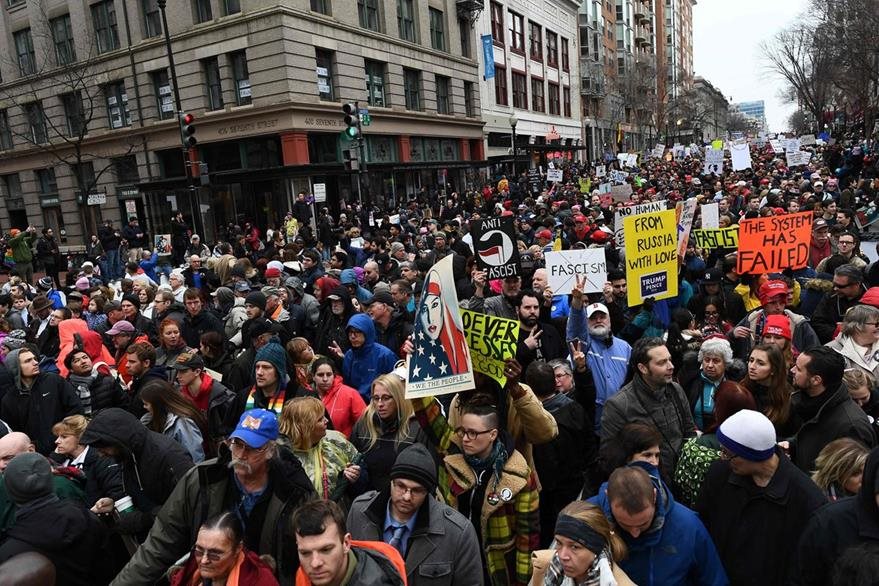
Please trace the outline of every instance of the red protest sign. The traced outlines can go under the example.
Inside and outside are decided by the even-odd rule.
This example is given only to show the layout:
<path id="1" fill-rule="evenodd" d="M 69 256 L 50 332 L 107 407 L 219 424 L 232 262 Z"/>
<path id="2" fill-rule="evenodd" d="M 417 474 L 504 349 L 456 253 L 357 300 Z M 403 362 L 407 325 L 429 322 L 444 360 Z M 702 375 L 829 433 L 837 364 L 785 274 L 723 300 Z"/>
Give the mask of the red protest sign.
<path id="1" fill-rule="evenodd" d="M 739 244 L 737 270 L 738 274 L 761 274 L 781 271 L 785 269 L 798 269 L 807 266 L 813 216 L 811 211 L 800 213 L 741 220 L 739 228 Z"/>

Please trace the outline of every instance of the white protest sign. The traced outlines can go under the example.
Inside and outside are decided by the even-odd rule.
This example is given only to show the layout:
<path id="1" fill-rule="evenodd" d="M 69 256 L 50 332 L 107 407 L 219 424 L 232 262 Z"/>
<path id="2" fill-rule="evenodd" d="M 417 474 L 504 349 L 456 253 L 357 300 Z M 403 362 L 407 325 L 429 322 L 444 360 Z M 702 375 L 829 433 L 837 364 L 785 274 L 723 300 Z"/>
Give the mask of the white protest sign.
<path id="1" fill-rule="evenodd" d="M 629 154 L 626 162 L 626 166 L 631 167 L 636 167 L 638 163 L 638 157 L 637 153 L 632 153 L 630 154 Z"/>
<path id="2" fill-rule="evenodd" d="M 693 197 L 678 205 L 683 207 L 679 217 L 677 229 L 678 233 L 678 254 L 682 259 L 686 250 L 694 218 L 697 205 L 696 197 Z"/>
<path id="3" fill-rule="evenodd" d="M 805 151 L 797 151 L 793 152 L 786 152 L 786 158 L 787 166 L 790 167 L 805 165 L 809 163 L 811 158 L 811 154 Z"/>
<path id="4" fill-rule="evenodd" d="M 656 158 L 662 158 L 663 155 L 665 151 L 665 145 L 663 144 L 656 144 L 652 152 L 652 156 Z"/>
<path id="5" fill-rule="evenodd" d="M 810 146 L 816 144 L 816 137 L 811 134 L 806 134 L 808 135 L 803 135 L 799 137 L 801 147 L 802 146 Z"/>
<path id="6" fill-rule="evenodd" d="M 707 175 L 713 173 L 716 175 L 721 175 L 723 170 L 723 157 L 724 155 L 723 150 L 708 148 L 705 152 L 705 159 L 703 171 L 703 174 Z"/>
<path id="7" fill-rule="evenodd" d="M 732 144 L 730 147 L 733 169 L 734 171 L 738 171 L 751 168 L 752 164 L 749 145 L 745 143 L 743 144 Z"/>
<path id="8" fill-rule="evenodd" d="M 703 229 L 714 228 L 719 228 L 719 208 L 718 203 L 713 203 L 709 204 L 701 205 L 701 226 Z"/>
<path id="9" fill-rule="evenodd" d="M 772 148 L 774 153 L 779 154 L 784 153 L 784 145 L 783 141 L 776 139 L 771 139 L 770 144 Z"/>
<path id="10" fill-rule="evenodd" d="M 597 178 L 602 178 L 606 176 L 607 174 L 606 166 L 604 165 L 598 165 L 597 167 L 596 165 L 595 173 Z"/>
<path id="11" fill-rule="evenodd" d="M 548 288 L 556 295 L 566 295 L 572 292 L 577 277 L 585 279 L 584 292 L 601 292 L 607 280 L 607 269 L 605 251 L 603 247 L 593 249 L 569 250 L 545 253 Z"/>
<path id="12" fill-rule="evenodd" d="M 675 144 L 673 148 L 673 155 L 675 159 L 683 159 L 685 156 L 685 147 L 679 144 Z"/>
<path id="13" fill-rule="evenodd" d="M 561 182 L 563 179 L 563 171 L 559 169 L 549 169 L 547 172 L 547 182 Z"/>
<path id="14" fill-rule="evenodd" d="M 615 212 L 614 221 L 614 237 L 619 247 L 624 247 L 625 241 L 623 230 L 623 218 L 628 216 L 641 214 L 651 212 L 662 211 L 666 209 L 666 200 L 649 202 L 623 207 Z"/>
<path id="15" fill-rule="evenodd" d="M 624 183 L 626 178 L 628 177 L 628 173 L 622 171 L 612 170 L 610 174 L 610 178 L 613 183 Z"/>
<path id="16" fill-rule="evenodd" d="M 314 199 L 316 203 L 322 203 L 326 202 L 327 195 L 325 183 L 315 183 L 313 186 Z"/>
<path id="17" fill-rule="evenodd" d="M 800 139 L 796 138 L 791 138 L 784 141 L 785 148 L 785 152 L 795 152 L 800 150 Z"/>
<path id="18" fill-rule="evenodd" d="M 615 185 L 611 187 L 609 192 L 615 201 L 623 201 L 627 199 L 632 195 L 633 191 L 631 184 L 624 184 L 622 185 Z"/>
<path id="19" fill-rule="evenodd" d="M 620 153 L 617 155 L 617 159 L 620 165 L 621 166 L 625 166 L 626 162 L 628 159 L 628 153 Z"/>

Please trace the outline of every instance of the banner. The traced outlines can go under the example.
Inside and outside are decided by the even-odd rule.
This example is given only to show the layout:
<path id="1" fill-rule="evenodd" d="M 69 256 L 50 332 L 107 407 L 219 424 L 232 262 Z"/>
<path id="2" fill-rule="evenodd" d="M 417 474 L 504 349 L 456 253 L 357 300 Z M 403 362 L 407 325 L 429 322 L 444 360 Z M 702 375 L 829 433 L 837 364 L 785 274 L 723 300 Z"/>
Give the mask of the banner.
<path id="1" fill-rule="evenodd" d="M 460 309 L 462 321 L 474 371 L 482 373 L 497 381 L 502 388 L 506 384 L 505 367 L 504 361 L 516 356 L 520 322 L 516 320 L 497 317 L 465 309 Z"/>
<path id="2" fill-rule="evenodd" d="M 516 241 L 512 216 L 480 220 L 473 225 L 473 246 L 479 269 L 487 271 L 487 279 L 491 280 L 517 276 L 521 274 L 520 259 Z"/>
<path id="3" fill-rule="evenodd" d="M 782 140 L 772 139 L 769 141 L 774 153 L 779 154 L 783 153 L 785 149 L 784 148 L 784 144 Z"/>
<path id="4" fill-rule="evenodd" d="M 712 149 L 706 149 L 703 172 L 704 175 L 708 175 L 712 173 L 719 176 L 723 171 L 723 160 L 724 154 L 723 150 Z"/>
<path id="5" fill-rule="evenodd" d="M 618 246 L 622 249 L 625 245 L 625 240 L 623 226 L 623 217 L 641 214 L 649 212 L 662 211 L 666 209 L 666 199 L 654 202 L 648 202 L 631 206 L 626 206 L 621 208 L 615 212 L 614 221 L 614 236 Z"/>
<path id="6" fill-rule="evenodd" d="M 474 385 L 471 358 L 459 310 L 453 270 L 453 257 L 449 254 L 430 269 L 424 282 L 422 297 L 417 310 L 412 336 L 414 350 L 407 358 L 406 368 L 407 372 L 406 398 L 411 398 L 447 394 L 472 389 Z"/>
<path id="7" fill-rule="evenodd" d="M 697 248 L 711 251 L 716 248 L 734 248 L 738 247 L 739 237 L 738 239 L 739 232 L 738 225 L 726 228 L 700 229 L 693 230 L 691 235 Z"/>
<path id="8" fill-rule="evenodd" d="M 739 244 L 737 270 L 738 274 L 761 274 L 805 267 L 808 263 L 813 215 L 810 211 L 800 213 L 741 220 L 739 228 Z"/>
<path id="9" fill-rule="evenodd" d="M 605 248 L 594 248 L 592 249 L 568 250 L 544 253 L 545 258 L 548 286 L 554 295 L 567 295 L 571 293 L 575 284 L 576 277 L 585 278 L 584 293 L 601 292 L 607 280 L 607 269 Z"/>
<path id="10" fill-rule="evenodd" d="M 559 169 L 549 169 L 547 172 L 547 182 L 563 182 L 563 171 Z"/>
<path id="11" fill-rule="evenodd" d="M 733 171 L 738 171 L 751 168 L 752 164 L 749 145 L 745 143 L 743 144 L 731 144 L 730 147 L 732 161 Z"/>
<path id="12" fill-rule="evenodd" d="M 786 153 L 786 163 L 788 167 L 800 166 L 809 164 L 812 155 L 806 151 L 792 151 Z"/>
<path id="13" fill-rule="evenodd" d="M 624 231 L 626 235 L 625 250 L 626 274 L 629 306 L 634 307 L 643 303 L 644 299 L 651 298 L 657 300 L 675 297 L 678 293 L 677 225 L 674 210 L 663 211 L 625 217 L 623 221 Z"/>
<path id="14" fill-rule="evenodd" d="M 484 79 L 487 80 L 495 77 L 495 71 L 494 52 L 493 39 L 491 34 L 481 35 L 482 46 L 485 64 L 485 68 Z"/>
<path id="15" fill-rule="evenodd" d="M 719 228 L 719 207 L 718 203 L 703 204 L 700 209 L 701 219 L 701 227 L 706 229 L 711 228 Z"/>
<path id="16" fill-rule="evenodd" d="M 678 254 L 681 258 L 685 255 L 690 233 L 695 215 L 697 204 L 696 198 L 692 197 L 684 202 L 680 202 L 676 205 L 681 207 L 681 211 L 679 215 L 677 224 L 678 244 Z"/>

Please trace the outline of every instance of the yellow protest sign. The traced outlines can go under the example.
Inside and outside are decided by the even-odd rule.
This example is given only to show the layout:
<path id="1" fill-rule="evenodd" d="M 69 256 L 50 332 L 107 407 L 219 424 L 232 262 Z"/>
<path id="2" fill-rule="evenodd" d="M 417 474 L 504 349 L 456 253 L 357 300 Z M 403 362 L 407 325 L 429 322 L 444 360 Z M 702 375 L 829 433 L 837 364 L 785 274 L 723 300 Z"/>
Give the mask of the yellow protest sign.
<path id="1" fill-rule="evenodd" d="M 723 144 L 724 144 L 722 139 L 717 139 L 713 141 L 712 140 L 711 147 L 712 149 L 717 150 L 723 150 Z"/>
<path id="2" fill-rule="evenodd" d="M 734 248 L 738 247 L 738 241 L 739 229 L 737 225 L 732 227 L 708 229 L 701 229 L 693 230 L 691 235 L 697 248 L 701 248 L 705 250 L 711 250 L 717 248 Z"/>
<path id="3" fill-rule="evenodd" d="M 633 307 L 642 304 L 644 299 L 651 298 L 658 300 L 677 296 L 678 292 L 677 272 L 678 268 L 677 243 L 677 226 L 675 210 L 667 210 L 623 217 L 623 228 L 625 237 L 626 273 L 629 305 Z"/>
<path id="4" fill-rule="evenodd" d="M 492 316 L 464 309 L 460 309 L 464 332 L 469 349 L 474 371 L 482 373 L 494 379 L 503 387 L 506 383 L 504 361 L 516 355 L 520 321 Z"/>

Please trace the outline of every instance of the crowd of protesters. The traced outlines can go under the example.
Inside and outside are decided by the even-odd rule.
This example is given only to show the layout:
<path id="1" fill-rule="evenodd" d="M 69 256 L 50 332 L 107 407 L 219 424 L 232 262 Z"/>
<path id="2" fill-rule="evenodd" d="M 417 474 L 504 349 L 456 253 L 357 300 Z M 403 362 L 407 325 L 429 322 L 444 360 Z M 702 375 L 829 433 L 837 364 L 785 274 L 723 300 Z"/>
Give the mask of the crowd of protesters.
<path id="1" fill-rule="evenodd" d="M 879 456 L 875 449 L 879 410 L 879 269 L 859 249 L 879 201 L 877 162 L 867 142 L 844 140 L 814 147 L 810 164 L 791 168 L 769 145 L 751 145 L 752 168 L 704 176 L 700 151 L 643 158 L 635 167 L 563 162 L 564 181 L 536 185 L 528 175 L 494 177 L 479 188 L 458 192 L 424 189 L 391 210 L 345 202 L 335 214 L 301 194 L 280 226 L 231 225 L 217 242 L 204 243 L 175 211 L 171 241 L 154 250 L 135 217 L 120 231 L 109 222 L 90 238 L 86 261 L 65 272 L 51 230 L 11 230 L 5 238 L 11 274 L 0 293 L 0 578 L 16 584 L 122 585 L 524 585 L 867 585 L 879 574 Z M 807 211 L 813 213 L 808 265 L 770 274 L 738 274 L 736 248 L 701 250 L 692 239 L 679 263 L 678 296 L 629 305 L 624 252 L 615 242 L 614 211 L 651 200 L 674 204 L 693 198 L 700 204 L 717 203 L 720 228 L 753 218 Z M 451 256 L 460 307 L 520 322 L 517 351 L 505 364 L 505 385 L 477 371 L 471 391 L 407 399 L 405 363 L 432 265 Z M 470 226 L 476 219 L 513 217 L 522 274 L 491 282 L 475 262 Z M 600 293 L 586 293 L 579 276 L 570 295 L 554 294 L 543 261 L 548 250 L 604 249 L 608 280 Z M 620 202 L 598 189 L 612 169 L 633 191 Z"/>

